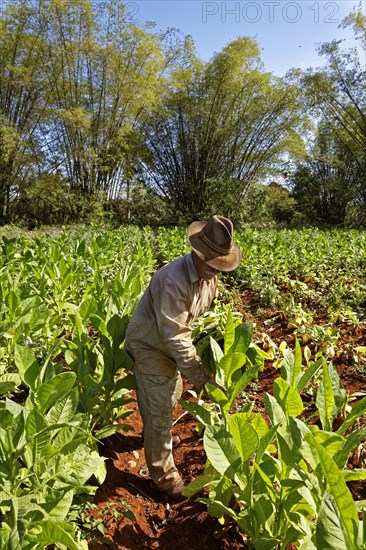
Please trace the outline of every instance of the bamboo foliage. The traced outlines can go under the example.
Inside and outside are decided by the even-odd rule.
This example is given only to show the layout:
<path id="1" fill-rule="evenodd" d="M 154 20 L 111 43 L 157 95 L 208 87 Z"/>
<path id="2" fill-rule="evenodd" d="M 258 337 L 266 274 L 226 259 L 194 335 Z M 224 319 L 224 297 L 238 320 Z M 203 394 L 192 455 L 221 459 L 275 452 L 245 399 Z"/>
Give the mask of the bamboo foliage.
<path id="1" fill-rule="evenodd" d="M 242 38 L 233 42 L 206 64 L 200 64 L 198 59 L 193 59 L 187 69 L 173 74 L 173 83 L 162 100 L 161 109 L 145 127 L 148 154 L 143 169 L 145 180 L 173 202 L 176 210 L 186 217 L 198 216 L 214 208 L 221 199 L 220 210 L 228 214 L 234 205 L 242 202 L 251 183 L 265 174 L 287 149 L 299 126 L 298 108 L 293 87 L 274 79 L 261 68 L 258 47 L 250 38 Z M 228 205 L 222 198 L 223 185 L 232 192 Z M 213 192 L 215 180 L 217 189 Z"/>

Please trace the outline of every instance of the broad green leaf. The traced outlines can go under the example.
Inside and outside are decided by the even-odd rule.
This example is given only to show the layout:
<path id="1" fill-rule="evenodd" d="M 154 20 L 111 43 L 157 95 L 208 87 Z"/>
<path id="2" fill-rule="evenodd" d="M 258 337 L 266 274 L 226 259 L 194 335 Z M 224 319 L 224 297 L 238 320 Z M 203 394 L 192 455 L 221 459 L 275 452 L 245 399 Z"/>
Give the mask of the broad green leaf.
<path id="1" fill-rule="evenodd" d="M 72 456 L 68 457 L 68 460 L 64 460 L 57 472 L 57 477 L 58 481 L 71 487 L 80 487 L 84 485 L 101 466 L 105 459 L 98 454 L 96 451 L 89 452 L 89 449 L 87 455 L 86 452 L 79 457 L 77 452 Z"/>
<path id="2" fill-rule="evenodd" d="M 361 443 L 365 439 L 366 435 L 366 426 L 363 427 L 350 433 L 346 439 L 344 443 L 342 448 L 334 455 L 334 459 L 337 464 L 339 468 L 344 468 L 346 465 L 349 457 L 349 453 Z"/>
<path id="3" fill-rule="evenodd" d="M 57 523 L 60 523 L 65 520 L 66 517 L 69 512 L 72 502 L 73 502 L 74 492 L 70 489 L 65 492 L 55 491 L 53 496 L 50 491 L 47 495 L 47 499 L 45 503 L 39 503 L 42 508 L 47 512 L 48 519 Z"/>
<path id="4" fill-rule="evenodd" d="M 244 419 L 252 426 L 260 438 L 264 436 L 268 432 L 269 428 L 262 414 L 258 412 L 249 411 L 251 412 L 243 412 L 237 413 Z"/>
<path id="5" fill-rule="evenodd" d="M 255 429 L 251 426 L 247 420 L 245 413 L 237 413 L 228 417 L 228 426 L 230 433 L 232 436 L 236 447 L 239 452 L 243 462 L 247 461 L 254 454 L 258 447 L 259 439 Z"/>
<path id="6" fill-rule="evenodd" d="M 252 379 L 258 375 L 258 366 L 253 366 L 246 370 L 236 382 L 227 389 L 227 396 L 229 400 L 225 408 L 225 412 L 228 412 L 231 408 L 234 402 L 236 397 L 242 392 Z"/>
<path id="7" fill-rule="evenodd" d="M 292 387 L 296 388 L 298 379 L 301 373 L 302 361 L 301 348 L 298 339 L 296 339 L 295 348 L 295 355 L 292 351 L 288 349 L 284 351 L 284 358 L 281 364 L 281 377 L 289 383 Z"/>
<path id="8" fill-rule="evenodd" d="M 205 388 L 208 396 L 210 400 L 218 404 L 219 405 L 221 410 L 222 410 L 228 402 L 228 400 L 225 394 L 221 389 L 209 382 L 205 383 Z"/>
<path id="9" fill-rule="evenodd" d="M 24 383 L 34 391 L 39 383 L 40 381 L 39 376 L 40 368 L 34 353 L 30 348 L 17 344 L 16 343 L 14 351 L 14 360 L 19 372 L 21 378 Z"/>
<path id="10" fill-rule="evenodd" d="M 271 537 L 268 535 L 262 535 L 260 539 L 255 539 L 253 543 L 254 545 L 255 550 L 277 550 L 278 547 L 281 542 L 281 539 L 277 538 Z"/>
<path id="11" fill-rule="evenodd" d="M 326 431 L 331 431 L 332 427 L 333 413 L 335 405 L 335 400 L 332 382 L 331 381 L 328 365 L 324 358 L 322 356 L 322 363 L 323 375 L 321 383 L 319 384 L 316 401 L 316 404 L 319 411 L 319 414 L 323 429 Z"/>
<path id="12" fill-rule="evenodd" d="M 236 327 L 235 332 L 235 341 L 230 350 L 229 349 L 230 353 L 241 353 L 246 354 L 252 340 L 253 330 L 253 324 L 251 321 L 247 321 L 242 323 Z"/>
<path id="13" fill-rule="evenodd" d="M 91 314 L 90 317 L 90 321 L 93 326 L 98 330 L 99 330 L 102 335 L 108 338 L 110 336 L 109 335 L 106 322 L 99 316 L 95 314 Z"/>
<path id="14" fill-rule="evenodd" d="M 352 540 L 342 526 L 340 515 L 334 498 L 330 495 L 326 494 L 322 501 L 316 526 L 316 539 L 317 547 L 323 549 L 328 548 L 334 550 L 344 550 L 349 548 L 356 549 L 357 545 L 353 545 Z"/>
<path id="15" fill-rule="evenodd" d="M 47 519 L 41 523 L 42 532 L 35 535 L 28 534 L 27 539 L 43 548 L 53 544 L 58 544 L 63 545 L 70 550 L 81 550 L 80 543 L 75 543 L 75 537 L 69 534 L 65 527 L 64 523 L 59 524 Z M 31 531 L 32 524 L 29 527 Z"/>
<path id="16" fill-rule="evenodd" d="M 79 391 L 77 387 L 74 387 L 65 398 L 59 400 L 56 404 L 51 407 L 46 415 L 47 422 L 50 424 L 57 424 L 66 423 L 72 420 L 75 414 L 77 407 L 79 399 Z"/>
<path id="17" fill-rule="evenodd" d="M 310 380 L 316 373 L 320 368 L 322 364 L 322 359 L 320 356 L 316 361 L 311 364 L 299 378 L 296 386 L 299 394 L 302 392 Z"/>
<path id="18" fill-rule="evenodd" d="M 106 478 L 107 473 L 106 462 L 100 462 L 99 466 L 97 468 L 94 472 L 94 475 L 99 484 L 102 485 Z"/>
<path id="19" fill-rule="evenodd" d="M 235 520 L 237 520 L 237 516 L 234 511 L 230 508 L 224 505 L 222 502 L 205 498 L 199 498 L 196 502 L 200 502 L 209 506 L 214 510 L 215 510 L 215 517 L 220 517 L 226 515 L 233 518 Z"/>
<path id="20" fill-rule="evenodd" d="M 91 315 L 96 313 L 97 307 L 97 306 L 96 302 L 94 298 L 91 297 L 86 299 L 81 302 L 78 309 L 79 311 L 80 316 L 84 323 L 89 320 L 89 319 Z"/>
<path id="21" fill-rule="evenodd" d="M 343 473 L 339 469 L 333 459 L 315 438 L 311 433 L 305 435 L 305 439 L 311 447 L 317 458 L 324 476 L 327 482 L 328 490 L 333 497 L 334 507 L 338 516 L 338 524 L 341 528 L 343 538 L 346 543 L 342 548 L 357 548 L 358 528 L 358 518 L 356 506 L 344 480 Z"/>
<path id="22" fill-rule="evenodd" d="M 342 424 L 337 431 L 337 433 L 343 434 L 355 420 L 364 414 L 365 414 L 366 410 L 366 397 L 365 397 L 353 407 L 352 410 L 346 419 Z"/>
<path id="23" fill-rule="evenodd" d="M 285 413 L 287 417 L 296 417 L 302 413 L 303 409 L 303 404 L 301 398 L 296 390 L 286 381 L 281 378 L 277 378 L 274 382 L 273 389 L 274 396 L 282 408 Z"/>
<path id="24" fill-rule="evenodd" d="M 203 475 L 196 478 L 188 484 L 185 488 L 183 492 L 184 496 L 189 497 L 195 494 L 200 491 L 215 479 L 215 478 L 210 475 L 206 474 Z"/>
<path id="25" fill-rule="evenodd" d="M 57 375 L 39 386 L 35 393 L 35 399 L 39 406 L 41 412 L 45 413 L 49 408 L 67 395 L 75 383 L 76 379 L 76 374 L 72 372 L 64 372 Z"/>
<path id="26" fill-rule="evenodd" d="M 45 418 L 37 409 L 32 409 L 29 413 L 26 419 L 25 426 L 26 435 L 28 440 L 30 440 L 37 434 L 41 432 L 49 426 Z M 46 436 L 46 444 L 49 440 L 49 436 Z"/>
<path id="27" fill-rule="evenodd" d="M 338 434 L 333 432 L 326 432 L 322 430 L 316 430 L 313 434 L 316 439 L 326 450 L 329 454 L 333 457 L 341 450 L 345 442 L 345 438 Z"/>
<path id="28" fill-rule="evenodd" d="M 111 436 L 112 435 L 118 432 L 124 431 L 128 431 L 127 430 L 123 430 L 123 425 L 119 423 L 115 424 L 109 424 L 103 427 L 94 434 L 94 436 L 97 440 L 101 440 Z M 130 430 L 134 430 L 132 426 L 130 426 Z"/>
<path id="29" fill-rule="evenodd" d="M 215 365 L 215 372 L 218 369 L 220 361 L 224 355 L 223 351 L 219 345 L 214 338 L 210 337 L 210 344 L 214 361 Z"/>
<path id="30" fill-rule="evenodd" d="M 264 392 L 264 398 L 265 408 L 268 415 L 271 421 L 272 425 L 281 426 L 287 424 L 287 419 L 284 411 L 282 407 L 275 398 L 266 392 Z"/>
<path id="31" fill-rule="evenodd" d="M 341 379 L 332 363 L 329 363 L 328 367 L 333 389 L 335 402 L 335 408 L 332 414 L 333 419 L 345 404 L 346 404 L 347 400 L 347 395 L 342 383 Z"/>
<path id="32" fill-rule="evenodd" d="M 10 549 L 10 545 L 9 544 L 10 542 L 11 528 L 7 526 L 5 526 L 0 528 L 0 548 L 6 549 Z"/>
<path id="33" fill-rule="evenodd" d="M 230 308 L 228 308 L 227 311 L 227 317 L 225 326 L 224 343 L 224 354 L 226 355 L 235 341 L 235 326 L 232 313 Z"/>
<path id="34" fill-rule="evenodd" d="M 366 470 L 364 469 L 355 469 L 351 470 L 343 470 L 343 475 L 344 479 L 346 482 L 353 481 L 364 481 L 366 478 Z"/>
<path id="35" fill-rule="evenodd" d="M 7 307 L 8 307 L 11 314 L 14 314 L 16 311 L 21 302 L 21 300 L 19 296 L 14 290 L 10 290 L 6 296 L 5 297 L 5 303 Z"/>
<path id="36" fill-rule="evenodd" d="M 230 353 L 230 354 L 223 356 L 220 361 L 218 367 L 219 371 L 220 371 L 224 374 L 220 376 L 220 379 L 224 379 L 224 386 L 229 387 L 232 382 L 232 378 L 233 374 L 245 364 L 246 360 L 246 355 L 241 353 Z"/>
<path id="37" fill-rule="evenodd" d="M 4 409 L 4 405 L 1 401 L 0 404 L 0 428 L 2 428 L 5 430 L 11 427 L 12 424 L 14 420 L 14 415 L 8 410 Z"/>
<path id="38" fill-rule="evenodd" d="M 263 455 L 275 437 L 278 429 L 278 425 L 273 425 L 266 433 L 266 434 L 259 438 L 259 444 L 255 459 L 255 460 L 258 465 Z"/>
<path id="39" fill-rule="evenodd" d="M 239 486 L 243 488 L 243 482 L 237 474 L 237 472 L 242 462 L 232 437 L 222 426 L 206 426 L 204 437 L 204 446 L 207 456 L 211 463 L 218 472 L 226 476 L 236 482 Z"/>
<path id="40" fill-rule="evenodd" d="M 15 373 L 6 373 L 1 376 L 0 377 L 0 395 L 5 394 L 10 392 L 14 392 L 17 387 L 21 384 L 21 379 L 19 375 Z"/>
<path id="41" fill-rule="evenodd" d="M 215 419 L 214 415 L 206 408 L 199 404 L 198 403 L 190 402 L 183 400 L 179 400 L 180 405 L 181 405 L 197 420 L 202 424 L 206 426 L 211 425 L 217 422 L 218 418 Z"/>

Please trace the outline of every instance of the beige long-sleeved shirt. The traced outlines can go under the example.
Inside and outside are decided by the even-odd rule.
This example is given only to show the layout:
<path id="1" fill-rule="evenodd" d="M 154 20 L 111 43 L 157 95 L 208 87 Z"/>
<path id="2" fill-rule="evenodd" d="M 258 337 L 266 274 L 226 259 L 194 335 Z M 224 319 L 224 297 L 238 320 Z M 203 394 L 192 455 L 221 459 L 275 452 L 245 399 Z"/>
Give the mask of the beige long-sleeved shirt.
<path id="1" fill-rule="evenodd" d="M 127 349 L 131 351 L 135 361 L 135 367 L 147 374 L 172 374 L 172 369 L 178 368 L 183 373 L 200 366 L 200 360 L 192 341 L 191 332 L 191 324 L 199 315 L 208 310 L 217 293 L 217 276 L 208 281 L 199 279 L 193 261 L 192 254 L 188 254 L 159 269 L 153 276 L 132 317 L 127 331 L 126 340 Z"/>

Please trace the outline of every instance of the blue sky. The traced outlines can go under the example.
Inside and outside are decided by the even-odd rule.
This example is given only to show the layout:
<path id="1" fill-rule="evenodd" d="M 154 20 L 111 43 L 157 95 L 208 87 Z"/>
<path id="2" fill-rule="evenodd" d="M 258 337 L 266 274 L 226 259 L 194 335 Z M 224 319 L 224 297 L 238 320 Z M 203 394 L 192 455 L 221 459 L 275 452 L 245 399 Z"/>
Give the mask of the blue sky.
<path id="1" fill-rule="evenodd" d="M 227 43 L 240 36 L 249 36 L 256 39 L 261 50 L 261 57 L 266 69 L 280 76 L 293 67 L 307 68 L 321 65 L 323 62 L 316 52 L 316 43 L 345 38 L 349 46 L 353 43 L 349 40 L 350 30 L 339 29 L 339 23 L 353 8 L 359 4 L 358 0 L 228 0 L 134 0 L 126 2 L 127 10 L 141 24 L 147 21 L 155 21 L 157 31 L 169 27 L 179 28 L 185 35 L 190 34 L 194 40 L 198 56 L 204 60 L 209 60 L 214 53 L 221 50 Z M 365 10 L 366 4 L 363 0 L 362 5 Z"/>

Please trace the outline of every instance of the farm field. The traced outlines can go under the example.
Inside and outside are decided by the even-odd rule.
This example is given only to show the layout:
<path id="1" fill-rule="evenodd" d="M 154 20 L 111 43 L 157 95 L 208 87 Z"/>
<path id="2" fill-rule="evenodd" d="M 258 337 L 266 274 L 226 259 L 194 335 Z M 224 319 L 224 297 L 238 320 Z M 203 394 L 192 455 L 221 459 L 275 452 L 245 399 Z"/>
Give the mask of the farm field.
<path id="1" fill-rule="evenodd" d="M 144 462 L 141 434 L 142 426 L 134 398 L 131 362 L 122 349 L 127 322 L 153 272 L 161 265 L 189 251 L 184 229 L 122 227 L 118 230 L 89 227 L 26 234 L 16 230 L 2 231 L 0 267 L 0 351 L 0 477 L 4 488 L 0 495 L 0 547 L 36 549 L 62 544 L 68 548 L 158 549 L 239 548 L 256 548 L 365 548 L 362 512 L 366 497 L 365 467 L 366 351 L 366 232 L 358 231 L 282 230 L 244 230 L 236 233 L 243 252 L 241 268 L 221 279 L 221 297 L 193 328 L 195 343 L 207 367 L 215 371 L 227 395 L 208 390 L 208 396 L 193 396 L 192 387 L 186 383 L 182 403 L 177 407 L 175 430 L 183 443 L 174 451 L 177 466 L 186 480 L 203 479 L 189 487 L 189 500 L 177 504 L 167 500 L 150 486 Z"/>

